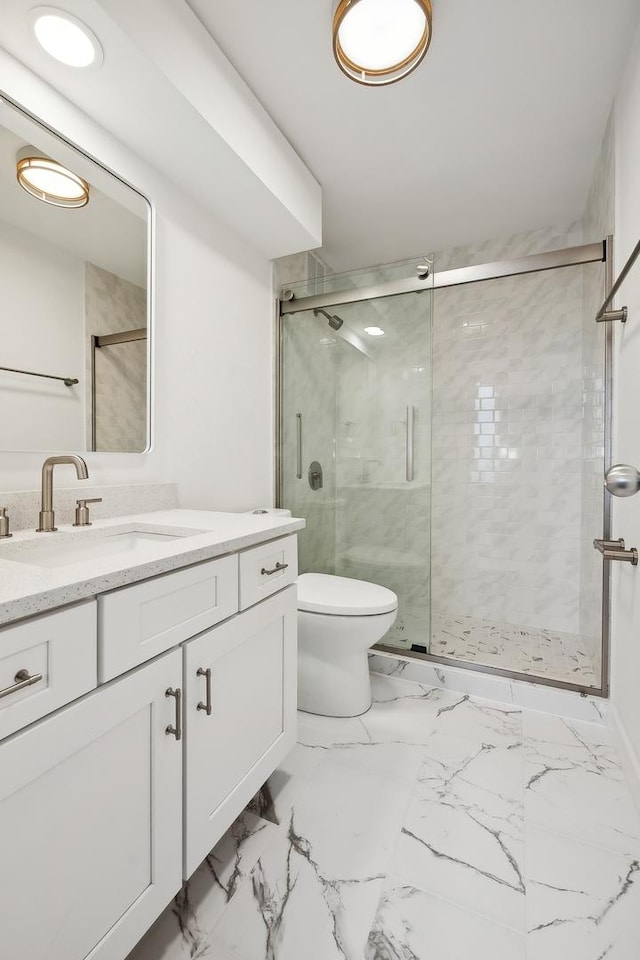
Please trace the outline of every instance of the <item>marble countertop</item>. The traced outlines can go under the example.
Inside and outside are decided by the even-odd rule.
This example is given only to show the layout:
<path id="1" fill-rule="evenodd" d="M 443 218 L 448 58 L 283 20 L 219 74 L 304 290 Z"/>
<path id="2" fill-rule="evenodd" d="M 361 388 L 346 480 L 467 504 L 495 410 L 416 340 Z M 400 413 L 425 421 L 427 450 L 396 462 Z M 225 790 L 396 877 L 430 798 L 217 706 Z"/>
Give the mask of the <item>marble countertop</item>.
<path id="1" fill-rule="evenodd" d="M 62 524 L 56 533 L 40 534 L 33 531 L 17 531 L 11 539 L 0 541 L 0 624 L 6 624 L 16 620 L 95 596 L 106 591 L 166 573 L 179 568 L 241 550 L 275 538 L 294 533 L 305 526 L 306 521 L 275 514 L 243 514 L 177 509 L 172 509 L 96 521 L 85 529 Z M 59 544 L 62 550 L 70 543 L 104 542 L 105 530 L 112 534 L 142 531 L 159 534 L 182 533 L 179 539 L 146 543 L 130 555 L 120 552 L 88 557 L 59 566 L 38 565 L 38 554 L 41 544 Z"/>

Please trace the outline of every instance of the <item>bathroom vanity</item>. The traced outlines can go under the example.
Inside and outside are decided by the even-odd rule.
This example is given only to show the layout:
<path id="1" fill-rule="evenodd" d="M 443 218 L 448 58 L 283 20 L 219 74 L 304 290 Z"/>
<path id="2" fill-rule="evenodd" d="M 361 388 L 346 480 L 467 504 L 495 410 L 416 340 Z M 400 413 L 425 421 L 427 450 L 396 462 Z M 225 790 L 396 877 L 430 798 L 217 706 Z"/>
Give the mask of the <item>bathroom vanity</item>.
<path id="1" fill-rule="evenodd" d="M 84 530 L 65 529 L 55 534 L 20 533 L 0 544 L 0 873 L 0 954 L 7 960 L 123 960 L 275 768 L 295 741 L 296 679 L 296 532 L 305 522 L 275 517 L 176 510 L 100 522 Z"/>

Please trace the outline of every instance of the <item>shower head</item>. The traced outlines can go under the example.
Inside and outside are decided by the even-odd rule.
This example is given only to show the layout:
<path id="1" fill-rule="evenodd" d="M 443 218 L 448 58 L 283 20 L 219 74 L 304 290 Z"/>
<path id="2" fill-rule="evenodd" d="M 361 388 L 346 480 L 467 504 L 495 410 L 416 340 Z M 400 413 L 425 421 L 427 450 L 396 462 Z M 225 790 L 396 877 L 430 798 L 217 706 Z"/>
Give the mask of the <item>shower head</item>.
<path id="1" fill-rule="evenodd" d="M 321 314 L 327 318 L 329 326 L 334 330 L 339 330 L 343 324 L 343 320 L 336 315 L 331 315 L 321 308 L 314 308 L 313 312 L 316 317 L 319 314 Z"/>

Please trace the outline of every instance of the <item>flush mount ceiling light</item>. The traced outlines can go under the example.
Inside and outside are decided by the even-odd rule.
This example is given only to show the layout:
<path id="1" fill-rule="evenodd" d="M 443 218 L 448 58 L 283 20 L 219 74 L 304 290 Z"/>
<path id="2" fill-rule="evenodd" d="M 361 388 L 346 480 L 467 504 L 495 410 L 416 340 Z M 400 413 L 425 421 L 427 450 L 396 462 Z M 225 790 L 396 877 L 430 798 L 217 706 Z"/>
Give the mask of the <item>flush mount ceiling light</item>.
<path id="1" fill-rule="evenodd" d="M 19 185 L 31 196 L 54 206 L 68 208 L 77 208 L 85 206 L 89 200 L 89 183 L 56 161 L 43 155 L 35 147 L 26 147 L 19 151 L 17 157 L 17 177 Z"/>
<path id="2" fill-rule="evenodd" d="M 48 54 L 65 65 L 80 68 L 100 65 L 102 61 L 102 47 L 93 32 L 80 20 L 65 11 L 52 7 L 36 7 L 30 14 L 34 32 L 39 43 Z"/>
<path id="3" fill-rule="evenodd" d="M 413 71 L 425 56 L 431 40 L 432 30 L 432 9 L 430 0 L 338 0 L 333 19 L 333 52 L 340 69 L 354 81 L 371 86 L 380 86 L 398 81 Z"/>
<path id="4" fill-rule="evenodd" d="M 377 337 L 384 335 L 384 330 L 377 326 L 370 326 L 364 328 L 364 332 L 370 336 Z"/>

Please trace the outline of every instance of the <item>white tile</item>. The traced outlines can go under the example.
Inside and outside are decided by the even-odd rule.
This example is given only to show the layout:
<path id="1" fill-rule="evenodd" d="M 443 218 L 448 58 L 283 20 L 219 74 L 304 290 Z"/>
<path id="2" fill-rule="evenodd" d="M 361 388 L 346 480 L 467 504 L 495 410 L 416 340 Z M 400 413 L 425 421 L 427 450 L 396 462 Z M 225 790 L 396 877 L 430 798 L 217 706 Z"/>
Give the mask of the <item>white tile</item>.
<path id="1" fill-rule="evenodd" d="M 374 924 L 368 939 L 365 960 L 460 960 L 470 956 L 476 960 L 525 960 L 525 936 L 481 917 L 397 880 L 392 880 L 386 888 L 379 905 Z"/>
<path id="2" fill-rule="evenodd" d="M 523 932 L 525 927 L 523 783 L 523 756 L 518 738 L 495 745 L 483 741 L 481 728 L 477 739 L 452 737 L 435 733 L 427 748 L 427 758 L 421 768 L 392 865 L 392 873 L 411 885 L 433 893 L 495 921 Z"/>
<path id="3" fill-rule="evenodd" d="M 616 752 L 606 727 L 528 712 L 524 720 L 525 744 L 525 815 L 528 821 L 547 829 L 625 853 L 636 848 L 640 841 L 640 818 L 633 802 Z"/>
<path id="4" fill-rule="evenodd" d="M 528 960 L 637 960 L 640 947 L 640 846 L 630 855 L 609 851 L 533 828 L 527 835 Z"/>
<path id="5" fill-rule="evenodd" d="M 129 960 L 190 960 L 197 957 L 207 957 L 213 960 L 228 960 L 227 955 L 213 949 L 211 931 L 257 861 L 271 836 L 278 833 L 276 826 L 245 811 L 233 824 L 130 955 Z"/>
<path id="6" fill-rule="evenodd" d="M 249 804 L 247 809 L 259 817 L 278 825 L 287 820 L 293 802 L 306 785 L 322 759 L 323 751 L 297 743 L 292 749 Z"/>
<path id="7" fill-rule="evenodd" d="M 264 960 L 265 956 L 286 960 L 303 957 L 315 960 L 361 956 L 373 919 L 383 880 L 388 870 L 412 784 L 387 773 L 384 777 L 353 761 L 351 751 L 338 749 L 328 753 L 302 795 L 294 803 L 289 824 L 284 824 L 268 846 L 253 871 L 214 929 L 215 937 L 245 960 Z"/>

